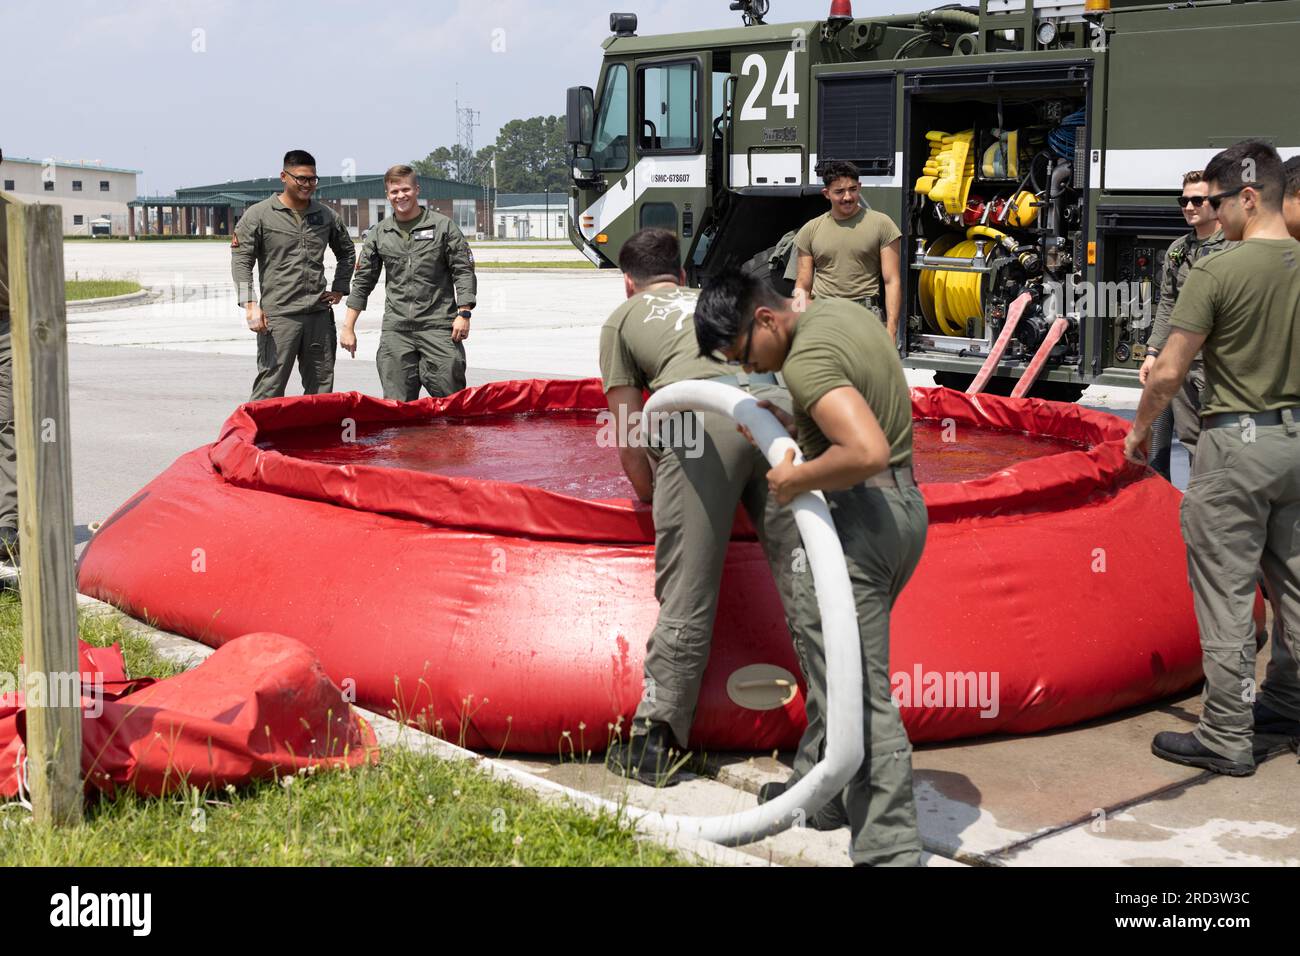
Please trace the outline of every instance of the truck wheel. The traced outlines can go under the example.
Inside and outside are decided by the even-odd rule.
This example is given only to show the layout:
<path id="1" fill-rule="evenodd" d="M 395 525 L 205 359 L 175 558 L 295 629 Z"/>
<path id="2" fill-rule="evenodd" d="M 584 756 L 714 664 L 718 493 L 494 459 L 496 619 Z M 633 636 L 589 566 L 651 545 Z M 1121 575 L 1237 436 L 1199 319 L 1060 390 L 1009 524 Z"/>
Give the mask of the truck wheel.
<path id="1" fill-rule="evenodd" d="M 1076 403 L 1087 386 L 1080 384 L 1040 380 L 1034 384 L 1029 393 L 1030 397 L 1065 403 Z M 934 375 L 936 385 L 963 392 L 967 389 L 974 379 L 974 374 L 969 374 L 935 370 Z M 1009 397 L 1016 384 L 1016 380 L 994 376 L 987 383 L 984 392 Z"/>

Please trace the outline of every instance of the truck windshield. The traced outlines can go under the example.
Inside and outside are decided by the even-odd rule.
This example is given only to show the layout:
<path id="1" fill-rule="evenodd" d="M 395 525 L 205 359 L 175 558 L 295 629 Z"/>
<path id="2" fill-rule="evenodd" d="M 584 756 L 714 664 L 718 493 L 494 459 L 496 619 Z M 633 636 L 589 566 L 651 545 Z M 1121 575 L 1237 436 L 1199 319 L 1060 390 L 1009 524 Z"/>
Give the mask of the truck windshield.
<path id="1" fill-rule="evenodd" d="M 629 157 L 628 138 L 628 79 L 626 65 L 614 64 L 608 70 L 597 116 L 591 155 L 597 171 L 621 170 L 627 167 Z"/>

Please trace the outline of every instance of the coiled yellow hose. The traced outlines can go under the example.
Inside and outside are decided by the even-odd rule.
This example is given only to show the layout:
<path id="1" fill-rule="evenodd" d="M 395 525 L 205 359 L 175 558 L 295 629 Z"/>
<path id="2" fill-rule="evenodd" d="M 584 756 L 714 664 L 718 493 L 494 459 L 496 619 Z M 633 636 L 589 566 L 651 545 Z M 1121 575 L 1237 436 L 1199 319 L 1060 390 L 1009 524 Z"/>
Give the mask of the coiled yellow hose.
<path id="1" fill-rule="evenodd" d="M 937 270 L 922 271 L 920 282 L 920 291 L 923 313 L 936 331 L 948 336 L 967 336 L 967 321 L 974 319 L 975 323 L 971 333 L 974 338 L 983 334 L 982 284 L 984 275 L 979 273 Z M 1015 243 L 1006 233 L 986 226 L 972 226 L 966 232 L 967 239 L 949 247 L 952 237 L 944 236 L 932 242 L 926 254 L 967 259 L 974 257 L 977 251 L 977 239 L 988 239 L 997 242 Z M 990 256 L 989 244 L 985 243 L 986 256 Z"/>

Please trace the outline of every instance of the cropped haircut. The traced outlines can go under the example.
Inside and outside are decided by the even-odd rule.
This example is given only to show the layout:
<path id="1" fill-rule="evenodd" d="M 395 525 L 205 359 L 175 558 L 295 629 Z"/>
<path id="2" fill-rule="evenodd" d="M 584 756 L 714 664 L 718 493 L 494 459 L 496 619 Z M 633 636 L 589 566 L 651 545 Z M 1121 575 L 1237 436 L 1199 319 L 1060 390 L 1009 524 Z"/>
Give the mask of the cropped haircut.
<path id="1" fill-rule="evenodd" d="M 1183 186 L 1205 182 L 1204 170 L 1193 170 L 1184 174 L 1182 182 Z"/>
<path id="2" fill-rule="evenodd" d="M 415 171 L 411 166 L 404 164 L 397 164 L 389 168 L 385 173 L 383 179 L 385 186 L 391 182 L 406 179 L 410 179 L 418 183 Z"/>
<path id="3" fill-rule="evenodd" d="M 307 166 L 316 167 L 316 161 L 310 153 L 304 150 L 298 150 L 294 149 L 287 152 L 284 156 L 282 168 L 287 169 L 292 167 Z"/>
<path id="4" fill-rule="evenodd" d="M 1285 176 L 1285 191 L 1287 195 L 1292 196 L 1300 195 L 1300 154 L 1285 161 L 1283 168 Z"/>
<path id="5" fill-rule="evenodd" d="M 1217 185 L 1219 191 L 1227 191 L 1246 186 L 1252 187 L 1259 193 L 1263 207 L 1276 211 L 1280 210 L 1285 186 L 1285 176 L 1281 159 L 1276 150 L 1270 145 L 1259 140 L 1247 140 L 1236 144 L 1218 153 L 1205 168 L 1204 175 L 1205 179 Z"/>
<path id="6" fill-rule="evenodd" d="M 765 279 L 746 275 L 738 269 L 725 269 L 704 287 L 697 302 L 694 316 L 697 342 L 700 356 L 711 356 L 719 351 L 729 350 L 752 323 L 755 310 L 759 307 L 780 308 L 784 299 Z"/>
<path id="7" fill-rule="evenodd" d="M 677 236 L 670 230 L 659 228 L 645 228 L 635 232 L 623 245 L 618 256 L 618 264 L 621 271 L 639 285 L 656 277 L 667 276 L 678 277 L 681 270 L 680 248 Z"/>
<path id="8" fill-rule="evenodd" d="M 827 161 L 819 164 L 818 171 L 822 178 L 825 186 L 829 188 L 835 180 L 842 178 L 850 178 L 858 182 L 861 174 L 859 168 L 851 162 L 845 161 Z"/>

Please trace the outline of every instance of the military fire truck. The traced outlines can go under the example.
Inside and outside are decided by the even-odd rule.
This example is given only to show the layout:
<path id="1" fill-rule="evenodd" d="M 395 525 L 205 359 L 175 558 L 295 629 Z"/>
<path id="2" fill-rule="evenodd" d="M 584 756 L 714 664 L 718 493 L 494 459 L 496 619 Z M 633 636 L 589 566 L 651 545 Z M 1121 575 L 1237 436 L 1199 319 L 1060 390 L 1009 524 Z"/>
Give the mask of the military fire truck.
<path id="1" fill-rule="evenodd" d="M 568 138 L 572 146 L 571 240 L 596 266 L 614 268 L 621 244 L 640 227 L 660 226 L 678 233 L 690 282 L 700 285 L 726 266 L 748 265 L 789 289 L 789 233 L 828 208 L 817 169 L 822 160 L 848 160 L 860 167 L 863 201 L 893 218 L 903 232 L 904 312 L 898 343 L 907 367 L 933 370 L 939 383 L 964 389 L 985 366 L 992 373 L 987 388 L 1005 393 L 1039 375 L 1033 393 L 1072 400 L 1090 383 L 1135 385 L 1154 308 L 1159 265 L 1170 241 L 1187 229 L 1175 202 L 1185 171 L 1201 168 L 1216 151 L 1244 138 L 1263 138 L 1287 157 L 1300 153 L 1295 54 L 1300 48 L 1300 0 L 1198 0 L 1164 4 L 1128 0 L 990 0 L 902 15 L 854 17 L 847 0 L 834 0 L 825 20 L 767 25 L 767 0 L 742 0 L 731 5 L 744 19 L 736 28 L 641 37 L 635 14 L 613 14 L 598 84 L 568 90 Z"/>

